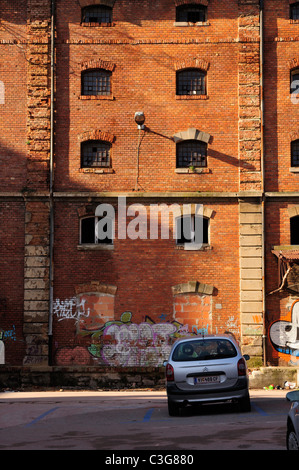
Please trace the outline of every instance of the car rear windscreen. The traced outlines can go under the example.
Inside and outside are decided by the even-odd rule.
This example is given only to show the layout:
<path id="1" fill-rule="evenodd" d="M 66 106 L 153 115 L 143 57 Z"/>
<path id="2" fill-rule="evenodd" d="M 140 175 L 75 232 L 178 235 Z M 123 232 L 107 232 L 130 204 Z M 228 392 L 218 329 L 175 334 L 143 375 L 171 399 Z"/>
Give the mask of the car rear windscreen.
<path id="1" fill-rule="evenodd" d="M 173 361 L 185 361 L 208 360 L 230 358 L 237 356 L 237 351 L 235 347 L 232 342 L 226 339 L 201 339 L 199 340 L 192 340 L 178 344 L 173 353 L 172 358 Z"/>

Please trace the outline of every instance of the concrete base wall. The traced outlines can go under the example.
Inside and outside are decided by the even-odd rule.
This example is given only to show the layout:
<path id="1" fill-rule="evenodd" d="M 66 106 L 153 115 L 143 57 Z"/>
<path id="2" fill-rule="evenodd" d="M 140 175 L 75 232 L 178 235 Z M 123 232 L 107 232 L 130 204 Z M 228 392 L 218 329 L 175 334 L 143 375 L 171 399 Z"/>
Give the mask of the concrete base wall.
<path id="1" fill-rule="evenodd" d="M 0 367 L 0 392 L 7 389 L 14 390 L 25 389 L 35 390 L 36 388 L 45 389 L 56 388 L 91 389 L 107 389 L 111 390 L 124 389 L 153 388 L 165 388 L 165 371 L 164 367 L 156 368 L 119 368 L 71 367 L 5 367 Z M 271 385 L 283 387 L 286 381 L 294 383 L 299 387 L 299 369 L 287 367 L 283 368 L 270 367 L 249 371 L 249 383 L 251 389 L 260 389 Z"/>

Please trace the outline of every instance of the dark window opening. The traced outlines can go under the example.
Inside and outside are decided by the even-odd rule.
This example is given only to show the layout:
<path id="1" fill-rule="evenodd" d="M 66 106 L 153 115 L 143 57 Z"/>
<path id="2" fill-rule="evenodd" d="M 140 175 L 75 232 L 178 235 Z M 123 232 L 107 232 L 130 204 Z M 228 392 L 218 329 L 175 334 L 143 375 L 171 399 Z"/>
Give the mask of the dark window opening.
<path id="1" fill-rule="evenodd" d="M 205 244 L 209 244 L 209 219 L 200 216 L 192 215 L 187 215 L 178 218 L 176 222 L 176 242 L 178 245 L 182 245 L 186 243 L 191 243 L 200 239 L 201 243 Z M 195 231 L 197 235 L 195 237 Z"/>
<path id="2" fill-rule="evenodd" d="M 185 140 L 177 144 L 177 168 L 200 167 L 207 167 L 207 144 L 201 141 L 195 140 Z"/>
<path id="3" fill-rule="evenodd" d="M 292 167 L 299 166 L 299 139 L 294 141 L 291 144 L 291 165 Z"/>
<path id="4" fill-rule="evenodd" d="M 111 145 L 110 143 L 99 141 L 86 141 L 81 144 L 81 168 L 89 168 L 100 167 L 106 168 L 110 167 L 111 161 L 110 157 Z"/>
<path id="5" fill-rule="evenodd" d="M 290 229 L 291 241 L 291 245 L 299 245 L 299 216 L 295 216 L 290 219 Z"/>
<path id="6" fill-rule="evenodd" d="M 206 94 L 206 83 L 205 85 L 206 77 L 206 73 L 196 69 L 185 69 L 185 70 L 177 72 L 176 93 L 178 95 L 202 95 Z"/>
<path id="7" fill-rule="evenodd" d="M 179 22 L 189 22 L 193 23 L 200 22 L 204 22 L 206 21 L 207 11 L 207 7 L 202 5 L 192 4 L 188 4 L 186 5 L 182 5 L 177 7 L 176 10 L 176 21 Z"/>
<path id="8" fill-rule="evenodd" d="M 290 5 L 290 19 L 297 20 L 299 20 L 299 2 Z"/>
<path id="9" fill-rule="evenodd" d="M 112 73 L 110 71 L 102 70 L 93 70 L 87 71 L 82 73 L 82 89 L 81 91 L 82 95 L 110 95 L 111 91 L 111 77 Z"/>
<path id="10" fill-rule="evenodd" d="M 290 93 L 299 93 L 299 70 L 295 70 L 291 72 L 290 83 Z"/>
<path id="11" fill-rule="evenodd" d="M 113 244 L 113 220 L 107 217 L 103 218 L 95 217 L 87 217 L 82 219 L 81 220 L 81 233 L 80 244 Z"/>
<path id="12" fill-rule="evenodd" d="M 82 23 L 95 23 L 99 24 L 106 23 L 111 23 L 112 21 L 112 8 L 107 6 L 102 5 L 98 5 L 96 6 L 90 6 L 83 8 L 82 13 Z"/>

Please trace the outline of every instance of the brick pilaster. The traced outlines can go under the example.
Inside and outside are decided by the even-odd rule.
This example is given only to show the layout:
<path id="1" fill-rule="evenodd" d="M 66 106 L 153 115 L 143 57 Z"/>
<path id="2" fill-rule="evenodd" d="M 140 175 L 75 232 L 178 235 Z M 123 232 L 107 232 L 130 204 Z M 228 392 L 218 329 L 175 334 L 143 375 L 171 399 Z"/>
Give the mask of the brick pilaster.
<path id="1" fill-rule="evenodd" d="M 25 198 L 25 261 L 24 284 L 24 335 L 26 343 L 26 355 L 24 359 L 24 364 L 48 364 L 48 329 L 49 307 L 49 173 L 50 147 L 50 51 L 51 1 L 28 0 L 27 5 L 27 111 L 27 183 L 24 194 Z"/>

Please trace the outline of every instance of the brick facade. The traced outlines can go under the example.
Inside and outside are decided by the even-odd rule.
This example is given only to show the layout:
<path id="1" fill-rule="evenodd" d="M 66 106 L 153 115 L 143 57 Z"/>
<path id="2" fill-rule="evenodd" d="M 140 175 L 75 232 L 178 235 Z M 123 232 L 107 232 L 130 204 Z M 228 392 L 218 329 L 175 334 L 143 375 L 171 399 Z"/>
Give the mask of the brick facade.
<path id="1" fill-rule="evenodd" d="M 0 93 L 0 148 L 1 170 L 0 211 L 0 328 L 4 335 L 6 364 L 108 366 L 160 366 L 167 355 L 172 340 L 183 334 L 215 333 L 229 331 L 235 335 L 254 364 L 297 365 L 298 346 L 294 331 L 298 326 L 297 292 L 279 288 L 282 280 L 277 253 L 285 249 L 291 253 L 290 218 L 297 214 L 298 198 L 297 186 L 298 168 L 291 165 L 291 142 L 298 139 L 298 108 L 290 93 L 290 74 L 299 67 L 298 20 L 290 19 L 290 0 L 264 0 L 262 11 L 259 0 L 220 0 L 192 1 L 207 8 L 206 20 L 195 24 L 176 21 L 176 8 L 188 5 L 187 1 L 159 0 L 154 7 L 146 0 L 80 0 L 46 0 L 0 0 Z M 208 225 L 208 241 L 200 250 L 186 250 L 174 240 L 175 223 L 170 216 L 168 238 L 150 239 L 151 205 L 189 207 L 192 214 L 196 205 L 201 205 Z M 82 243 L 82 219 L 94 216 L 100 204 L 109 204 L 116 216 L 115 227 L 117 236 L 124 227 L 120 221 L 120 196 L 126 199 L 126 228 L 139 231 L 134 205 L 144 212 L 146 225 L 140 239 L 116 236 L 113 244 Z M 180 167 L 175 163 L 178 143 L 190 140 L 207 144 L 207 164 L 199 167 Z M 206 94 L 176 94 L 176 73 L 187 69 L 201 70 L 205 77 Z M 110 148 L 110 165 L 82 165 L 82 143 L 104 141 Z M 83 94 L 82 88 L 83 73 L 100 69 L 110 74 L 110 92 L 105 94 Z M 98 25 L 92 22 L 82 23 L 82 9 L 91 5 L 112 8 L 112 21 Z M 139 110 L 145 113 L 145 126 L 139 130 L 133 116 Z"/>

